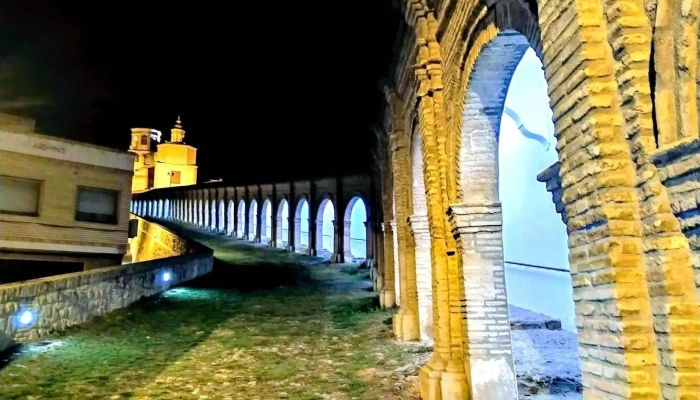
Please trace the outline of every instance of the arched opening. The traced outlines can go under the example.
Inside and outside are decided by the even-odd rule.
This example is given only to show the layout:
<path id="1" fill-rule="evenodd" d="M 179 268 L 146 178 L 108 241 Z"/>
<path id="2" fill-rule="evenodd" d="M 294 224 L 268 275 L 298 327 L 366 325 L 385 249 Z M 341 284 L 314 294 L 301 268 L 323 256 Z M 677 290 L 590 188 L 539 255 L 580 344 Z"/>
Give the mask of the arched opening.
<path id="1" fill-rule="evenodd" d="M 344 249 L 346 253 L 346 262 L 357 262 L 362 261 L 366 258 L 367 242 L 367 229 L 366 225 L 367 219 L 367 211 L 365 203 L 361 197 L 355 196 L 349 202 L 345 212 L 343 221 L 344 237 Z"/>
<path id="2" fill-rule="evenodd" d="M 261 215 L 261 243 L 268 243 L 272 238 L 272 216 L 271 203 L 269 199 L 265 199 L 262 206 Z"/>
<path id="3" fill-rule="evenodd" d="M 234 204 L 233 200 L 230 200 L 228 204 L 227 219 L 226 233 L 229 235 L 233 235 L 234 231 L 234 214 L 235 216 L 234 209 Z"/>
<path id="4" fill-rule="evenodd" d="M 286 248 L 288 245 L 289 232 L 288 228 L 289 224 L 289 210 L 288 203 L 286 199 L 282 199 L 278 207 L 276 219 L 277 217 L 276 241 L 277 247 L 282 248 Z"/>
<path id="5" fill-rule="evenodd" d="M 207 229 L 209 228 L 210 220 L 209 201 L 205 199 L 203 202 L 204 203 L 203 216 L 203 220 L 201 224 L 202 227 Z"/>
<path id="6" fill-rule="evenodd" d="M 219 202 L 218 215 L 218 221 L 217 219 L 218 224 L 217 231 L 221 233 L 225 232 L 226 221 L 225 220 L 226 215 L 225 214 L 225 205 L 224 200 L 220 200 Z"/>
<path id="7" fill-rule="evenodd" d="M 245 232 L 246 205 L 245 200 L 240 200 L 238 204 L 238 211 L 237 218 L 238 216 L 237 233 L 237 238 L 244 238 Z"/>
<path id="8" fill-rule="evenodd" d="M 408 218 L 415 244 L 414 250 L 419 321 L 421 340 L 433 339 L 432 285 L 431 248 L 431 239 L 428 225 L 427 210 L 427 201 L 425 191 L 422 151 L 422 138 L 418 124 L 416 124 L 413 132 L 411 152 L 412 166 L 412 215 Z"/>
<path id="9" fill-rule="evenodd" d="M 541 362 L 536 371 L 524 364 L 516 370 L 512 360 L 503 357 L 499 362 L 510 371 L 506 386 L 510 397 L 517 387 L 515 373 L 524 376 L 535 373 L 555 382 L 561 375 L 558 365 L 577 366 L 578 359 L 576 336 L 572 332 L 540 333 L 537 329 L 547 330 L 559 324 L 566 330 L 575 330 L 573 296 L 569 267 L 566 229 L 544 185 L 537 180 L 537 175 L 557 160 L 556 145 L 546 83 L 541 62 L 525 37 L 517 32 L 504 30 L 483 47 L 474 65 L 467 86 L 459 153 L 459 183 L 462 193 L 462 201 L 452 206 L 452 232 L 459 232 L 464 282 L 464 304 L 482 302 L 494 304 L 492 312 L 502 315 L 509 315 L 511 319 L 497 319 L 488 328 L 467 322 L 469 347 L 481 345 L 479 334 L 497 330 L 510 334 L 511 347 L 508 336 L 503 337 L 503 349 L 514 349 L 513 357 L 517 362 L 538 357 Z M 472 375 L 486 373 L 472 364 Z M 511 324 L 529 328 L 510 331 Z M 545 334 L 556 339 L 542 340 Z M 493 348 L 499 349 L 501 344 L 493 343 Z M 520 351 L 524 344 L 529 351 Z M 534 318 L 542 324 L 533 324 Z"/>
<path id="10" fill-rule="evenodd" d="M 254 198 L 251 202 L 249 209 L 249 225 L 248 240 L 253 241 L 257 238 L 257 217 L 258 213 L 257 206 L 257 202 Z"/>
<path id="11" fill-rule="evenodd" d="M 168 199 L 166 199 L 163 204 L 163 213 L 162 218 L 170 219 L 170 200 Z"/>
<path id="12" fill-rule="evenodd" d="M 334 251 L 334 244 L 335 208 L 332 201 L 329 199 L 324 199 L 320 204 L 317 214 L 316 233 L 316 248 L 317 256 L 327 259 L 330 259 Z"/>
<path id="13" fill-rule="evenodd" d="M 309 204 L 306 198 L 302 198 L 297 205 L 295 213 L 295 243 L 296 251 L 303 252 L 307 250 L 309 245 Z"/>

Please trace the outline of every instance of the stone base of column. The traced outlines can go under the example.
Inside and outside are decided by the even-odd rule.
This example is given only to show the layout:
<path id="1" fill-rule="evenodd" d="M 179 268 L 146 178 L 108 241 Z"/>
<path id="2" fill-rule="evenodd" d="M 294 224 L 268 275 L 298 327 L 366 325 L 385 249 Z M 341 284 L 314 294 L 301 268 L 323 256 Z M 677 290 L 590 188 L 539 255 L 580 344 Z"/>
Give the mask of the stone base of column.
<path id="1" fill-rule="evenodd" d="M 256 243 L 260 243 L 262 242 L 260 238 L 256 237 L 257 238 L 254 238 L 253 242 Z"/>
<path id="2" fill-rule="evenodd" d="M 460 400 L 469 398 L 468 393 L 467 378 L 463 364 L 452 361 L 445 362 L 436 353 L 433 358 L 419 370 L 419 387 L 422 400 Z M 502 400 L 499 397 L 471 397 L 474 399 L 494 399 Z"/>
<path id="3" fill-rule="evenodd" d="M 420 331 L 418 315 L 414 313 L 410 313 L 407 311 L 400 310 L 394 317 L 393 325 L 394 333 L 397 339 L 405 341 L 416 341 L 420 340 Z"/>
<path id="4" fill-rule="evenodd" d="M 317 254 L 316 250 L 314 249 L 308 248 L 307 250 L 306 248 L 305 254 L 311 256 L 316 256 Z"/>
<path id="5" fill-rule="evenodd" d="M 344 258 L 342 254 L 338 253 L 333 253 L 330 258 L 330 262 L 333 263 L 344 263 Z"/>
<path id="6" fill-rule="evenodd" d="M 294 252 L 296 250 L 294 246 L 289 245 L 285 247 L 286 250 L 290 252 Z"/>
<path id="7" fill-rule="evenodd" d="M 393 308 L 395 305 L 395 294 L 393 290 L 391 290 L 385 289 L 387 290 L 383 290 L 380 294 L 380 303 L 381 307 L 386 308 Z"/>

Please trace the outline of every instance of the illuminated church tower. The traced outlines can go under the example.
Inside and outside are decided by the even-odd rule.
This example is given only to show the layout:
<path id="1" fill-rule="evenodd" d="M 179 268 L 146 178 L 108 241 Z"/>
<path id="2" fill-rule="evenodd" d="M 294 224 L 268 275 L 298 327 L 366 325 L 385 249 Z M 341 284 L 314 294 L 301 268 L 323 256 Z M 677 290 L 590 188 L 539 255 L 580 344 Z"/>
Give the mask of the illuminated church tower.
<path id="1" fill-rule="evenodd" d="M 188 185 L 193 185 L 197 183 L 197 176 L 196 155 L 197 149 L 184 143 L 185 131 L 182 126 L 179 115 L 175 125 L 171 130 L 171 141 L 157 145 L 157 151 L 155 159 L 155 178 L 153 187 L 158 188 Z"/>
<path id="2" fill-rule="evenodd" d="M 161 132 L 151 128 L 131 128 L 131 143 L 128 150 L 136 155 L 134 166 L 134 175 L 132 183 L 132 192 L 139 192 L 155 188 L 189 185 L 194 185 L 197 181 L 196 153 L 197 149 L 184 143 L 185 131 L 182 126 L 179 115 L 175 125 L 171 130 L 171 142 L 161 143 Z M 157 151 L 154 151 L 152 144 L 155 140 L 157 144 Z"/>

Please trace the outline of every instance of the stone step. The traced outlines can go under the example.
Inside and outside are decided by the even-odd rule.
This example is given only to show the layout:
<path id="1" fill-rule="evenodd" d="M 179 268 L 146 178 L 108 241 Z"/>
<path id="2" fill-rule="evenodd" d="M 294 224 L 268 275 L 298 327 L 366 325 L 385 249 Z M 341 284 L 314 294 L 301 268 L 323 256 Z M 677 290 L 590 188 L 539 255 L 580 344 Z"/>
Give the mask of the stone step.
<path id="1" fill-rule="evenodd" d="M 518 307 L 509 304 L 509 310 L 511 330 L 532 330 L 536 329 L 555 330 L 562 330 L 561 320 L 534 312 Z"/>

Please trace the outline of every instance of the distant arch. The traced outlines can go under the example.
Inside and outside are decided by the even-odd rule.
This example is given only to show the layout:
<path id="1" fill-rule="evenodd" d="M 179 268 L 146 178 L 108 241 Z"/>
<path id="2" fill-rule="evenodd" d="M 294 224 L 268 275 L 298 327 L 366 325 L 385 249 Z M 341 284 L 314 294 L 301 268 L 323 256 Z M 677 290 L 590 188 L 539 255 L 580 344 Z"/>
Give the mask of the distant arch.
<path id="1" fill-rule="evenodd" d="M 254 197 L 251 201 L 249 209 L 249 223 L 248 240 L 254 241 L 257 236 L 257 217 L 258 213 L 257 206 L 257 201 Z"/>
<path id="2" fill-rule="evenodd" d="M 170 200 L 168 199 L 166 199 L 163 204 L 163 214 L 162 218 L 170 219 L 171 215 L 170 214 Z"/>
<path id="3" fill-rule="evenodd" d="M 216 200 L 213 199 L 211 202 L 210 213 L 211 215 L 209 224 L 208 229 L 213 230 L 211 231 L 216 231 L 217 227 L 217 211 Z"/>
<path id="4" fill-rule="evenodd" d="M 288 247 L 289 230 L 288 232 L 289 224 L 289 208 L 287 200 L 283 198 L 278 206 L 276 220 L 277 218 L 276 241 L 277 247 L 284 248 Z"/>
<path id="5" fill-rule="evenodd" d="M 226 215 L 225 210 L 225 204 L 223 199 L 219 201 L 218 218 L 218 224 L 217 231 L 221 233 L 221 232 L 225 232 L 225 225 L 226 227 L 225 220 Z"/>
<path id="6" fill-rule="evenodd" d="M 266 198 L 263 203 L 261 211 L 261 243 L 267 243 L 272 240 L 272 215 L 271 204 L 270 199 Z"/>
<path id="7" fill-rule="evenodd" d="M 208 229 L 209 227 L 209 219 L 210 215 L 209 208 L 209 202 L 206 198 L 203 201 L 203 221 L 201 221 L 201 226 Z"/>
<path id="8" fill-rule="evenodd" d="M 237 238 L 243 238 L 245 234 L 245 228 L 246 208 L 246 204 L 245 200 L 240 200 L 238 204 L 238 213 Z"/>
<path id="9" fill-rule="evenodd" d="M 304 252 L 309 246 L 310 233 L 309 226 L 309 218 L 310 210 L 309 203 L 305 196 L 298 201 L 295 213 L 295 233 L 294 231 L 295 239 L 295 247 L 297 251 Z"/>
<path id="10" fill-rule="evenodd" d="M 327 259 L 330 259 L 334 252 L 335 240 L 335 223 L 336 219 L 335 214 L 335 207 L 332 200 L 330 198 L 326 198 L 320 202 L 316 217 L 316 252 L 317 256 Z"/>
<path id="11" fill-rule="evenodd" d="M 344 250 L 347 256 L 346 261 L 360 261 L 366 259 L 367 241 L 367 209 L 365 201 L 359 196 L 356 196 L 351 199 L 346 208 L 343 219 L 344 239 Z"/>
<path id="12" fill-rule="evenodd" d="M 201 225 L 203 219 L 202 218 L 202 214 L 203 206 L 201 198 L 196 200 L 197 207 L 195 221 L 195 225 Z"/>
<path id="13" fill-rule="evenodd" d="M 233 235 L 234 231 L 234 225 L 235 205 L 233 200 L 229 200 L 228 205 L 227 216 L 227 220 L 226 233 L 229 235 Z"/>

